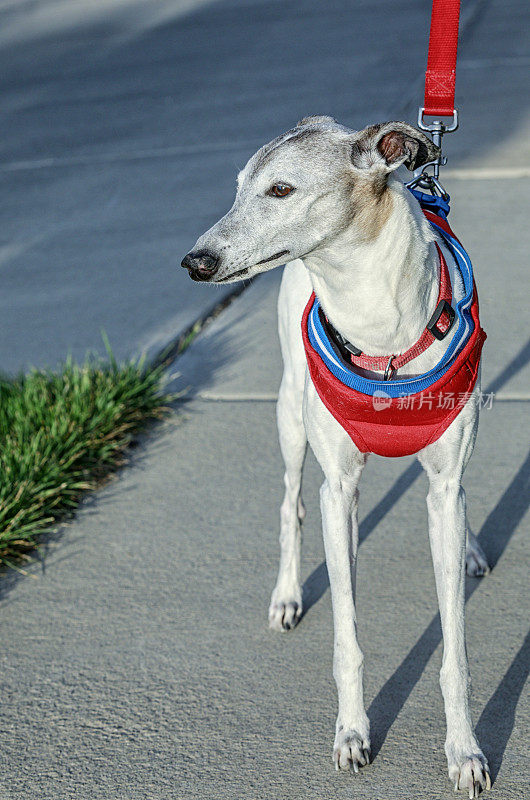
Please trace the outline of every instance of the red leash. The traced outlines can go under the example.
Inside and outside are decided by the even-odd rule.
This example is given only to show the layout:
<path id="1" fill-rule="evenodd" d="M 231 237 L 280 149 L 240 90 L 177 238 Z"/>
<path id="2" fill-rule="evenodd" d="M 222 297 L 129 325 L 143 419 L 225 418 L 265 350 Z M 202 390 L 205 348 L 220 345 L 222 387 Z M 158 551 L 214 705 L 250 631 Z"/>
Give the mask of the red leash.
<path id="1" fill-rule="evenodd" d="M 454 116 L 455 81 L 460 7 L 460 0 L 433 0 L 425 89 L 423 116 Z"/>
<path id="2" fill-rule="evenodd" d="M 431 134 L 434 144 L 441 148 L 443 135 L 458 128 L 458 112 L 454 105 L 455 95 L 455 79 L 459 26 L 460 0 L 433 0 L 425 85 L 424 106 L 419 108 L 417 125 L 421 129 Z M 440 154 L 438 158 L 423 166 L 421 174 L 416 174 L 415 178 L 407 184 L 408 188 L 420 187 L 429 189 L 433 194 L 439 194 L 445 199 L 449 198 L 439 181 L 439 167 L 446 163 L 446 159 Z M 432 174 L 427 173 L 427 166 L 432 168 Z M 429 117 L 431 121 L 425 122 L 423 117 Z"/>

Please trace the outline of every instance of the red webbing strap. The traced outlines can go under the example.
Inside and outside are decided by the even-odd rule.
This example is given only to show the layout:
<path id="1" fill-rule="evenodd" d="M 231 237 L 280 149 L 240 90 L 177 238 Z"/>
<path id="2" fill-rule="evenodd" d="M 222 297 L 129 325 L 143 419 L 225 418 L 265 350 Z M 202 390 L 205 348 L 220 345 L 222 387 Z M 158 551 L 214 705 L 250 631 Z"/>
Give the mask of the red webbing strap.
<path id="1" fill-rule="evenodd" d="M 455 74 L 457 53 L 460 0 L 433 0 L 427 67 L 425 85 L 424 110 L 423 114 L 427 116 L 453 116 L 454 108 L 455 82 Z"/>

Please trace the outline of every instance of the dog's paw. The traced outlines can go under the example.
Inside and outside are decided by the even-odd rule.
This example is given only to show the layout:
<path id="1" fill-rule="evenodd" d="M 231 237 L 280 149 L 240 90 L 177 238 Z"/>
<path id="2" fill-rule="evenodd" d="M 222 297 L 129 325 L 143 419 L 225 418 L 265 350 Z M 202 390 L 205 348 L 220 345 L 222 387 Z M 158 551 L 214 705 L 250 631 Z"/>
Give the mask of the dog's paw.
<path id="1" fill-rule="evenodd" d="M 368 738 L 364 737 L 354 729 L 346 730 L 342 729 L 337 732 L 334 745 L 333 758 L 336 770 L 343 770 L 347 771 L 353 769 L 357 774 L 360 768 L 370 763 L 370 742 Z"/>
<path id="2" fill-rule="evenodd" d="M 488 573 L 490 569 L 484 553 L 478 542 L 468 542 L 466 548 L 466 572 L 468 576 L 475 577 L 481 577 Z"/>
<path id="3" fill-rule="evenodd" d="M 455 791 L 462 790 L 468 792 L 470 800 L 478 798 L 480 793 L 485 790 L 491 788 L 491 781 L 488 764 L 483 754 L 479 752 L 463 758 L 456 762 L 449 764 L 449 776 L 454 786 Z"/>
<path id="4" fill-rule="evenodd" d="M 299 620 L 302 613 L 302 603 L 295 600 L 285 602 L 272 601 L 269 610 L 269 627 L 273 630 L 281 632 L 286 632 L 295 627 Z"/>

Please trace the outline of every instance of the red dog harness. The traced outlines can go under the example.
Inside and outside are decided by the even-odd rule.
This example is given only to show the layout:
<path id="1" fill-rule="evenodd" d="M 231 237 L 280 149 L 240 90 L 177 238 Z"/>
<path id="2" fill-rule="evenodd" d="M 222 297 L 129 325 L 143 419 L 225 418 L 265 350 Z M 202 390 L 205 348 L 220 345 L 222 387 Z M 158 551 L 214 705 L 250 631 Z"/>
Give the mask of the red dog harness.
<path id="1" fill-rule="evenodd" d="M 467 338 L 436 380 L 427 380 L 429 373 L 412 381 L 417 385 L 427 384 L 421 391 L 404 391 L 395 396 L 397 387 L 394 382 L 387 380 L 376 382 L 380 389 L 374 388 L 374 382 L 362 378 L 352 370 L 351 381 L 358 387 L 366 383 L 367 391 L 352 387 L 332 372 L 333 366 L 319 347 L 315 338 L 311 341 L 308 325 L 310 314 L 314 313 L 315 297 L 313 293 L 305 309 L 302 320 L 302 333 L 310 375 L 317 392 L 324 404 L 349 435 L 361 452 L 393 457 L 414 454 L 438 439 L 456 417 L 467 401 L 476 383 L 482 346 L 487 334 L 480 328 L 478 298 L 471 271 L 470 284 L 470 304 L 466 311 L 468 328 Z M 385 377 L 421 353 L 437 338 L 443 339 L 453 324 L 454 310 L 450 313 L 451 285 L 443 255 L 438 248 L 441 259 L 441 278 L 437 309 L 417 343 L 404 353 L 397 356 L 369 357 L 350 346 L 347 368 L 351 370 L 351 364 L 372 370 L 386 370 Z M 424 209 L 425 216 L 445 235 L 445 240 L 458 242 L 445 219 Z M 340 368 L 346 372 L 346 359 Z M 404 380 L 403 387 L 412 382 Z"/>

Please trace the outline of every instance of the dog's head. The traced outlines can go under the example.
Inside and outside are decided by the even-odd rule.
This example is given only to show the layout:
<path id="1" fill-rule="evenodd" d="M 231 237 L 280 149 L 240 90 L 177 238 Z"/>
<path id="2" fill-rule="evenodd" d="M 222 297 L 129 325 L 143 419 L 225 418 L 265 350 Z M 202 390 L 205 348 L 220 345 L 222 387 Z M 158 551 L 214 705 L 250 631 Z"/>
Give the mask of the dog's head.
<path id="1" fill-rule="evenodd" d="M 202 236 L 181 263 L 195 281 L 226 283 L 244 279 L 315 251 L 352 225 L 361 240 L 373 237 L 384 212 L 389 175 L 402 164 L 413 170 L 438 156 L 440 150 L 422 132 L 403 122 L 388 122 L 356 132 L 342 126 L 330 117 L 314 117 L 304 118 L 297 126 L 258 150 L 239 174 L 236 198 L 230 211 Z"/>

